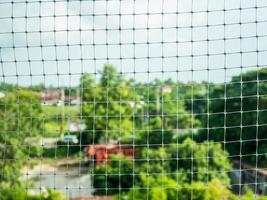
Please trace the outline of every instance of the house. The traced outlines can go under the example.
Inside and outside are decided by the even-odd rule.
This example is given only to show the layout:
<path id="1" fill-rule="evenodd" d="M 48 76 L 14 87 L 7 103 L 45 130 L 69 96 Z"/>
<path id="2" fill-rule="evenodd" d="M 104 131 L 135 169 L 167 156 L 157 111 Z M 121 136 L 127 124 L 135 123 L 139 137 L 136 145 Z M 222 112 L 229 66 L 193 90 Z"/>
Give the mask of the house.
<path id="1" fill-rule="evenodd" d="M 138 152 L 138 149 L 134 148 L 135 147 L 131 145 L 127 145 L 121 144 L 123 145 L 107 144 L 101 144 L 97 145 L 89 145 L 86 149 L 86 160 L 91 160 L 96 161 L 97 165 L 101 165 L 103 163 L 110 163 L 110 162 L 109 158 L 111 154 L 122 154 L 127 157 L 130 158 L 134 157 Z"/>
<path id="2" fill-rule="evenodd" d="M 60 106 L 64 104 L 72 106 L 79 105 L 81 104 L 81 100 L 80 97 L 75 96 L 71 96 L 65 95 L 64 89 L 50 89 L 45 91 L 41 93 L 40 92 L 41 103 L 44 105 L 56 105 Z"/>
<path id="3" fill-rule="evenodd" d="M 162 93 L 171 93 L 172 91 L 172 87 L 168 85 L 166 85 L 162 87 Z"/>
<path id="4" fill-rule="evenodd" d="M 42 92 L 40 95 L 41 99 L 41 103 L 44 105 L 56 105 L 60 103 L 62 101 L 61 94 L 60 90 L 49 90 Z"/>

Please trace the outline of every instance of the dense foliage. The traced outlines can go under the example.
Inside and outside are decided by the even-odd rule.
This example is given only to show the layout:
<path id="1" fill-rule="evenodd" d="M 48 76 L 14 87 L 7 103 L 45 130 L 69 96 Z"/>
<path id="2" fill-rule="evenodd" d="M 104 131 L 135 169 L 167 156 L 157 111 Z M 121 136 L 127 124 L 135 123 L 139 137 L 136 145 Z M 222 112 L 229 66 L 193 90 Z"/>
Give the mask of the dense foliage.
<path id="1" fill-rule="evenodd" d="M 95 194 L 115 194 L 119 192 L 119 190 L 123 191 L 127 191 L 132 187 L 137 184 L 137 185 L 144 180 L 144 175 L 148 178 L 156 178 L 160 175 L 165 174 L 169 174 L 168 178 L 173 179 L 175 183 L 184 184 L 194 182 L 208 182 L 216 179 L 221 180 L 221 182 L 225 187 L 229 187 L 230 183 L 228 173 L 231 169 L 231 166 L 227 157 L 227 153 L 223 152 L 220 145 L 218 144 L 209 143 L 197 144 L 189 138 L 179 145 L 172 145 L 169 147 L 155 149 L 145 148 L 141 150 L 135 160 L 126 158 L 121 155 L 111 157 L 110 163 L 99 165 L 94 171 L 94 175 L 93 184 L 96 189 Z"/>
<path id="2" fill-rule="evenodd" d="M 267 127 L 266 123 L 267 117 L 267 69 L 247 72 L 234 77 L 229 82 L 222 84 L 189 82 L 185 83 L 168 80 L 163 81 L 155 80 L 148 83 L 139 83 L 132 80 L 127 80 L 111 65 L 105 65 L 98 79 L 88 74 L 82 76 L 80 82 L 80 90 L 77 94 L 77 88 L 65 88 L 65 94 L 70 96 L 81 95 L 82 103 L 80 115 L 76 107 L 66 107 L 65 113 L 67 117 L 76 119 L 78 123 L 86 122 L 86 131 L 79 133 L 82 145 L 107 143 L 134 144 L 138 149 L 138 155 L 133 159 L 129 159 L 121 155 L 111 155 L 110 162 L 91 168 L 93 185 L 95 189 L 95 194 L 102 195 L 115 195 L 115 198 L 158 200 L 189 199 L 195 200 L 238 199 L 231 191 L 230 179 L 228 175 L 232 168 L 229 158 L 234 159 L 242 158 L 242 162 L 266 166 L 267 154 L 267 149 L 265 144 Z M 6 84 L 0 84 L 0 90 L 6 94 L 0 100 L 0 200 L 27 199 L 64 200 L 63 196 L 58 193 L 49 191 L 47 195 L 28 195 L 19 180 L 20 169 L 30 156 L 39 156 L 40 150 L 36 144 L 35 140 L 44 135 L 55 136 L 58 132 L 62 109 L 55 106 L 41 106 L 39 96 L 33 91 L 40 92 L 46 89 L 43 84 L 28 88 Z M 63 146 L 41 151 L 43 157 L 66 157 L 70 155 L 79 155 L 80 147 Z M 250 190 L 242 195 L 242 200 L 266 200 L 265 197 L 255 197 Z M 14 186 L 12 191 L 8 188 Z M 83 119 L 78 119 L 79 114 Z"/>
<path id="3" fill-rule="evenodd" d="M 176 134 L 174 130 L 190 128 L 192 126 L 197 126 L 201 123 L 193 117 L 186 109 L 183 101 L 177 101 L 179 94 L 175 89 L 174 83 L 169 80 L 165 83 L 156 80 L 147 84 L 136 83 L 133 81 L 128 81 L 120 74 L 116 70 L 112 65 L 105 65 L 103 71 L 99 72 L 101 76 L 98 84 L 91 75 L 86 74 L 81 77 L 81 92 L 83 104 L 82 116 L 86 116 L 85 119 L 87 127 L 87 131 L 84 135 L 83 142 L 87 143 L 99 143 L 102 138 L 102 142 L 108 142 L 112 139 L 118 140 L 126 143 L 130 142 L 134 139 L 136 143 L 142 144 L 146 143 L 153 144 L 166 144 L 171 143 Z M 166 91 L 166 87 L 170 87 L 168 84 L 172 84 L 170 90 Z"/>
<path id="4" fill-rule="evenodd" d="M 43 113 L 38 94 L 31 91 L 23 89 L 19 89 L 15 92 L 7 92 L 3 98 L 0 98 L 0 165 L 0 200 L 65 200 L 65 197 L 60 193 L 48 190 L 46 194 L 36 195 L 29 195 L 20 178 L 20 168 L 32 157 L 40 156 L 41 150 L 38 145 L 38 138 L 42 135 L 43 129 L 42 125 L 43 119 Z"/>
<path id="5" fill-rule="evenodd" d="M 42 194 L 34 195 L 28 194 L 24 187 L 22 185 L 18 185 L 16 184 L 11 187 L 7 185 L 3 184 L 1 185 L 0 186 L 0 200 L 66 200 L 66 198 L 60 193 L 55 191 L 49 190 L 46 192 Z"/>
<path id="6" fill-rule="evenodd" d="M 41 107 L 38 96 L 34 93 L 28 91 L 20 90 L 15 93 L 8 93 L 5 97 L 0 99 L 0 159 L 1 157 L 0 164 L 1 173 L 0 176 L 0 183 L 5 182 L 14 183 L 18 181 L 20 168 L 24 163 L 28 157 L 38 155 L 39 150 L 36 144 L 35 140 L 40 134 L 42 129 L 41 125 L 42 117 L 42 112 Z M 27 141 L 26 138 L 31 138 Z"/>
<path id="7" fill-rule="evenodd" d="M 266 166 L 267 154 L 266 141 L 267 137 L 266 133 L 267 129 L 267 110 L 266 112 L 267 104 L 267 68 L 256 71 L 250 71 L 231 78 L 233 79 L 225 85 L 217 85 L 213 84 L 210 88 L 209 97 L 209 117 L 203 122 L 209 129 L 209 131 L 205 130 L 201 132 L 197 139 L 198 141 L 211 140 L 224 143 L 226 148 L 230 153 L 234 159 L 239 159 L 239 156 L 242 155 L 242 159 L 251 164 L 255 164 L 256 158 L 260 164 Z"/>
<path id="8" fill-rule="evenodd" d="M 238 199 L 231 191 L 229 175 L 231 168 L 228 151 L 234 160 L 240 153 L 246 162 L 255 162 L 255 155 L 259 155 L 260 163 L 266 163 L 266 148 L 263 141 L 257 139 L 264 139 L 266 115 L 265 111 L 267 84 L 266 86 L 267 73 L 266 69 L 244 73 L 233 78 L 230 82 L 225 84 L 201 83 L 190 82 L 186 84 L 181 82 L 175 83 L 171 80 L 163 81 L 156 80 L 149 83 L 137 83 L 132 80 L 128 82 L 121 77 L 112 66 L 106 66 L 103 71 L 102 76 L 107 77 L 112 83 L 116 82 L 114 77 L 118 76 L 127 88 L 134 88 L 133 95 L 128 97 L 130 102 L 136 100 L 134 106 L 126 105 L 129 109 L 129 125 L 134 128 L 123 131 L 123 137 L 131 132 L 132 139 L 122 138 L 121 127 L 116 121 L 107 121 L 102 124 L 102 128 L 114 132 L 113 137 L 117 142 L 132 143 L 141 146 L 138 156 L 133 160 L 129 160 L 120 156 L 111 159 L 111 163 L 101 165 L 96 167 L 93 183 L 96 188 L 95 194 L 109 194 L 126 195 L 128 199 L 191 199 Z M 90 108 L 95 112 L 88 116 L 97 116 L 101 109 L 96 105 L 99 100 L 96 94 L 101 94 L 95 88 L 99 88 L 102 83 L 97 83 L 87 74 L 87 82 L 95 87 L 85 87 L 84 95 L 88 96 L 86 100 L 90 99 L 96 104 Z M 242 199 L 252 199 L 250 192 L 243 194 Z M 100 123 L 88 119 L 87 124 L 91 122 L 91 128 Z M 102 114 L 109 116 L 107 106 Z M 166 190 L 161 186 L 169 184 L 170 188 Z M 109 138 L 109 132 L 101 135 Z M 101 143 L 100 137 L 95 141 Z M 109 97 L 102 94 L 105 100 Z M 111 114 L 114 111 L 111 105 Z M 188 139 L 189 135 L 194 141 Z M 98 133 L 94 131 L 93 135 Z"/>
<path id="9" fill-rule="evenodd" d="M 128 137 L 132 133 L 132 129 L 133 125 L 132 122 L 131 117 L 134 111 L 129 102 L 133 99 L 133 94 L 130 88 L 126 86 L 126 82 L 111 65 L 106 65 L 101 73 L 101 78 L 99 83 L 96 83 L 90 75 L 86 74 L 81 77 L 81 92 L 83 104 L 82 116 L 86 116 L 86 121 L 87 131 L 84 135 L 83 141 L 87 143 L 97 143 L 100 139 L 107 142 L 111 139 L 120 139 L 121 135 L 122 135 L 121 130 L 123 130 L 123 136 Z"/>
<path id="10" fill-rule="evenodd" d="M 175 180 L 171 178 L 164 176 L 158 176 L 156 177 L 142 177 L 140 183 L 134 187 L 127 193 L 123 193 L 120 195 L 116 195 L 114 199 L 120 199 L 120 198 L 132 200 L 138 199 L 139 200 L 173 200 L 177 199 L 182 200 L 186 200 L 190 199 L 195 200 L 225 200 L 223 199 L 232 200 L 267 200 L 267 197 L 256 197 L 251 190 L 247 190 L 241 197 L 235 195 L 217 179 L 212 180 L 208 182 L 179 183 Z"/>

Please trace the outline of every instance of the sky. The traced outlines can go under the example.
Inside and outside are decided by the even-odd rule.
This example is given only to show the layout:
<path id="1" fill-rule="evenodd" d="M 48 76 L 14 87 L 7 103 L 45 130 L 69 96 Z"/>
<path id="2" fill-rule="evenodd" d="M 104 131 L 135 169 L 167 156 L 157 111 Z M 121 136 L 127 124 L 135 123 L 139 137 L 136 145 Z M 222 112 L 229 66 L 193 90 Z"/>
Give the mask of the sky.
<path id="1" fill-rule="evenodd" d="M 99 72 L 106 63 L 112 64 L 128 78 L 132 78 L 142 82 L 147 82 L 156 78 L 163 79 L 171 78 L 175 80 L 186 81 L 197 81 L 222 82 L 229 81 L 233 75 L 266 66 L 267 62 L 267 0 L 261 0 L 149 0 L 85 0 L 81 1 L 49 0 L 35 1 L 15 0 L 13 4 L 8 0 L 1 0 L 0 8 L 0 81 L 25 85 L 32 85 L 40 83 L 56 86 L 77 86 L 82 73 L 92 73 L 97 80 L 100 76 Z"/>

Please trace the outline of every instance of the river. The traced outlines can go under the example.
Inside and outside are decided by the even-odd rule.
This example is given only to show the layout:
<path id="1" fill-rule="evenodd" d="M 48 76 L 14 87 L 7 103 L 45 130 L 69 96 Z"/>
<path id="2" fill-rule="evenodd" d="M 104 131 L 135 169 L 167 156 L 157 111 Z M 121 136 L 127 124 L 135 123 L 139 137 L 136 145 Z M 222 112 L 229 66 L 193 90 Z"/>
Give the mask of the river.
<path id="1" fill-rule="evenodd" d="M 34 182 L 33 186 L 28 187 L 28 192 L 32 194 L 39 194 L 47 188 L 54 189 L 63 193 L 67 198 L 85 196 L 91 196 L 93 192 L 93 189 L 91 181 L 91 177 L 89 173 L 89 167 L 84 165 L 80 164 L 80 162 L 76 162 L 69 164 L 70 163 L 39 164 L 30 169 L 29 168 L 23 169 L 24 177 L 25 180 L 31 180 L 27 182 Z"/>

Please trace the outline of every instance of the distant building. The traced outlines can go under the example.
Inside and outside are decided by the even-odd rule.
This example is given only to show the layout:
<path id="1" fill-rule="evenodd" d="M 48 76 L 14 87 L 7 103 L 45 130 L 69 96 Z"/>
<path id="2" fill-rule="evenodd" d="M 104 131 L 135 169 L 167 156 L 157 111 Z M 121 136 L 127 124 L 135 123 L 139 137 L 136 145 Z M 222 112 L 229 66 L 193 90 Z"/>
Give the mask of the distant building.
<path id="1" fill-rule="evenodd" d="M 92 160 L 96 161 L 97 165 L 101 165 L 103 163 L 110 163 L 110 162 L 109 158 L 111 154 L 122 154 L 127 157 L 130 158 L 134 157 L 137 154 L 138 150 L 131 145 L 124 145 L 106 144 L 101 144 L 97 145 L 89 145 L 86 149 L 86 160 Z"/>
<path id="2" fill-rule="evenodd" d="M 171 86 L 167 85 L 165 85 L 164 87 L 163 85 L 162 92 L 163 93 L 171 93 L 172 91 L 172 90 Z"/>
<path id="3" fill-rule="evenodd" d="M 41 93 L 40 95 L 41 99 L 41 103 L 44 105 L 56 105 L 60 106 L 64 104 L 71 105 L 80 105 L 81 102 L 80 97 L 74 96 L 66 96 L 63 89 L 54 89 L 52 90 L 47 90 Z"/>
<path id="4" fill-rule="evenodd" d="M 60 103 L 61 101 L 61 94 L 60 90 L 48 90 L 46 91 L 45 91 L 40 94 L 41 98 L 41 103 L 44 105 L 56 105 Z"/>

